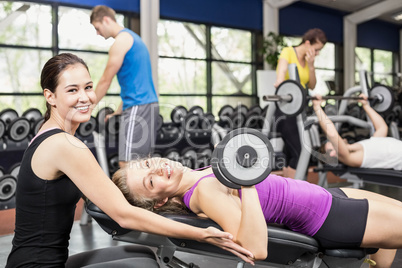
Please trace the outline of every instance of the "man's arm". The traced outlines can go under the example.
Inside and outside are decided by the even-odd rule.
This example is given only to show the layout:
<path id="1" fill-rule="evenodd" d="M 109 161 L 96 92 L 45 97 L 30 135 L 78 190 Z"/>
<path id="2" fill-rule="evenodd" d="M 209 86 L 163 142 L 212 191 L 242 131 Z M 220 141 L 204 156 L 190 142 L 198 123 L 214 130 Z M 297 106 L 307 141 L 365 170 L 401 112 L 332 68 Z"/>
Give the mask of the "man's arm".
<path id="1" fill-rule="evenodd" d="M 348 145 L 342 138 L 339 134 L 334 124 L 328 117 L 325 113 L 321 106 L 322 100 L 320 96 L 315 96 L 318 98 L 315 100 L 313 100 L 313 108 L 316 115 L 321 128 L 330 142 L 331 142 L 334 148 L 337 152 L 339 161 L 347 165 L 352 166 L 358 166 L 358 163 L 356 163 L 356 159 L 353 158 L 349 150 Z"/>
<path id="2" fill-rule="evenodd" d="M 134 41 L 132 37 L 129 33 L 124 32 L 117 35 L 114 43 L 109 51 L 109 56 L 107 64 L 102 76 L 99 81 L 96 87 L 95 91 L 97 99 L 97 104 L 105 96 L 109 88 L 113 78 L 117 73 L 123 64 L 124 58 L 127 52 L 131 47 Z"/>
<path id="3" fill-rule="evenodd" d="M 388 127 L 385 121 L 382 116 L 377 113 L 368 103 L 367 101 L 367 97 L 363 93 L 359 96 L 365 99 L 360 101 L 360 102 L 367 115 L 370 119 L 373 124 L 375 131 L 372 136 L 375 137 L 386 137 L 388 134 Z"/>

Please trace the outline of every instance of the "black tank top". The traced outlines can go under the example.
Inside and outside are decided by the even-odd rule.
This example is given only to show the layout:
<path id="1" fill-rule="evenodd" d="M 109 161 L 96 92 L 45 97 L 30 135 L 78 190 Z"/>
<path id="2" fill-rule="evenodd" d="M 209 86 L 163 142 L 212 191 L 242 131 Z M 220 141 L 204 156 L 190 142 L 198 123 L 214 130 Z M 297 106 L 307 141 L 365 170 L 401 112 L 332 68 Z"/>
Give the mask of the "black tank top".
<path id="1" fill-rule="evenodd" d="M 52 129 L 36 137 L 26 150 L 22 160 L 18 177 L 16 196 L 16 213 L 15 234 L 12 242 L 13 247 L 8 259 L 6 268 L 27 267 L 63 267 L 68 257 L 68 248 L 71 229 L 73 224 L 76 205 L 82 195 L 80 191 L 70 179 L 65 175 L 53 180 L 44 180 L 35 175 L 32 169 L 31 164 L 32 156 L 40 144 L 47 138 L 58 133 L 65 132 L 59 129 Z"/>

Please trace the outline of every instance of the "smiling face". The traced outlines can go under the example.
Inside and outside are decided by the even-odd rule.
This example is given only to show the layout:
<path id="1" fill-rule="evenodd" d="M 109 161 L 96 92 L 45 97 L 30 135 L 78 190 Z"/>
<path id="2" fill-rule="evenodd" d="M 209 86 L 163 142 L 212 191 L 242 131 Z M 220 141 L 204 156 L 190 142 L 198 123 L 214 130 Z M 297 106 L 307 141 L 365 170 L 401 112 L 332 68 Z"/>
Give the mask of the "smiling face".
<path id="1" fill-rule="evenodd" d="M 127 169 L 127 183 L 128 187 L 133 194 L 142 197 L 157 200 L 161 200 L 166 199 L 175 195 L 179 188 L 185 169 L 181 163 L 162 158 L 152 158 L 130 163 Z"/>
<path id="2" fill-rule="evenodd" d="M 69 66 L 62 72 L 61 72 L 58 78 L 58 83 L 54 93 L 47 89 L 44 90 L 47 101 L 52 107 L 52 113 L 60 120 L 64 121 L 64 125 L 69 124 L 74 127 L 80 123 L 87 122 L 90 118 L 94 103 L 96 103 L 96 96 L 93 87 L 93 83 L 86 67 L 81 64 L 77 63 Z"/>

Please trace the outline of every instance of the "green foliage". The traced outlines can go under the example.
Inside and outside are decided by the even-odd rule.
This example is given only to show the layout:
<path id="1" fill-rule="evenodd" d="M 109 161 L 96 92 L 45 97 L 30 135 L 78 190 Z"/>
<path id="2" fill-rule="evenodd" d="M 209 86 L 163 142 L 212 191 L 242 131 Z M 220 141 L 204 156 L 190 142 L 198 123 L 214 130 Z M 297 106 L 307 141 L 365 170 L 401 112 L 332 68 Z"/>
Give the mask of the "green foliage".
<path id="1" fill-rule="evenodd" d="M 283 36 L 275 33 L 273 32 L 269 32 L 265 38 L 264 37 L 262 52 L 264 59 L 272 68 L 272 69 L 276 69 L 277 64 L 279 56 L 281 51 L 286 45 L 285 41 Z"/>

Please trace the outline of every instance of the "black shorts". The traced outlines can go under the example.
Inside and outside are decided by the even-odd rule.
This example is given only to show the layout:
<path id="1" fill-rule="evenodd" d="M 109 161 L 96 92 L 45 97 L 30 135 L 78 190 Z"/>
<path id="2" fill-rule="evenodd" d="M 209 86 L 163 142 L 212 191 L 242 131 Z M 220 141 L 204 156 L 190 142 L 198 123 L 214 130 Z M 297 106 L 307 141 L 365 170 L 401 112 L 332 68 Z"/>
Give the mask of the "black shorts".
<path id="1" fill-rule="evenodd" d="M 360 247 L 366 227 L 368 212 L 368 201 L 365 199 L 356 199 L 348 198 L 342 190 L 338 188 L 327 189 L 332 195 L 332 203 L 330 211 L 323 225 L 313 237 L 317 240 L 322 247 L 327 248 L 353 248 Z"/>

